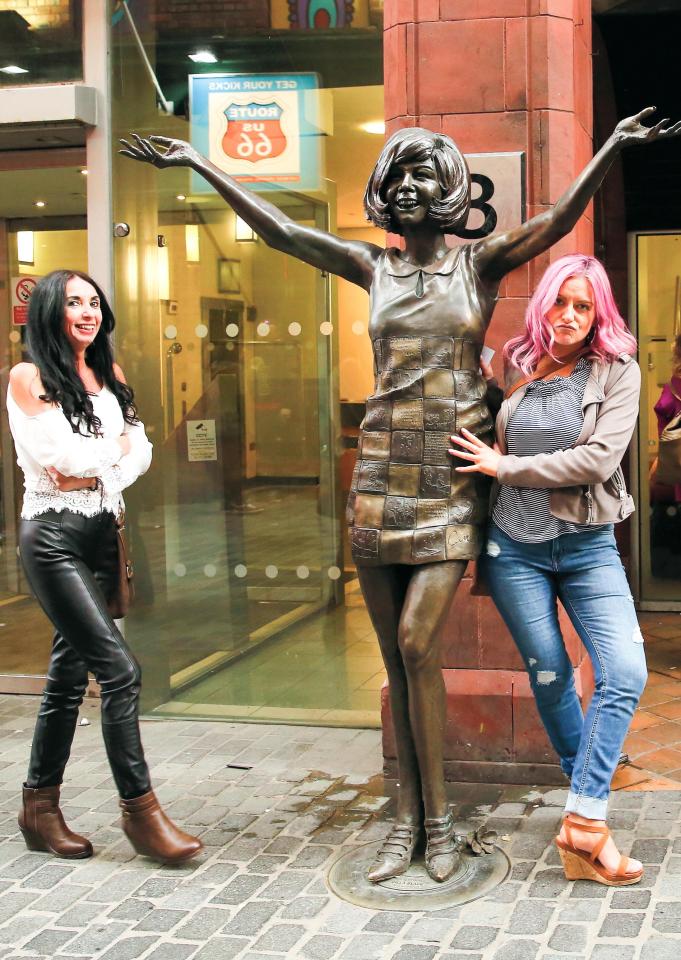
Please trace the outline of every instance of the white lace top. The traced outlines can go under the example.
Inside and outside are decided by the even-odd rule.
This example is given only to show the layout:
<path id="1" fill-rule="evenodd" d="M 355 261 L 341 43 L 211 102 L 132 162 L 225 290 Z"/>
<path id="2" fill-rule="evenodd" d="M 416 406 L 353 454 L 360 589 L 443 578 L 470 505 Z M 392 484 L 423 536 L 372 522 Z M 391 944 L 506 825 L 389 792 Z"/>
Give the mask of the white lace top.
<path id="1" fill-rule="evenodd" d="M 17 455 L 17 462 L 24 474 L 24 497 L 21 515 L 22 519 L 33 519 L 48 510 L 62 511 L 66 510 L 90 516 L 106 511 L 116 514 L 123 508 L 122 490 L 129 486 L 150 467 L 153 445 L 148 441 L 142 422 L 132 425 L 126 423 L 115 395 L 105 387 L 99 393 L 91 397 L 95 414 L 101 420 L 101 436 L 86 436 L 73 432 L 59 405 L 33 416 L 26 415 L 14 400 L 9 388 L 7 394 L 7 413 Z M 53 467 L 66 476 L 99 477 L 103 486 L 101 490 L 60 491 L 47 472 L 46 467 Z M 124 456 L 116 440 L 123 432 L 129 436 L 131 445 L 130 453 Z"/>

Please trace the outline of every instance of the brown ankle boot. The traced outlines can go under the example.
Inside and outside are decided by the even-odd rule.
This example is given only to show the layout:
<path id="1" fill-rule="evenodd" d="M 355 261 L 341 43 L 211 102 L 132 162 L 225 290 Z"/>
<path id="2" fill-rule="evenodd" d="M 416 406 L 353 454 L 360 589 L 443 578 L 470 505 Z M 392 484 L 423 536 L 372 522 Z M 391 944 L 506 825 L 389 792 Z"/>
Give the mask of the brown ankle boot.
<path id="1" fill-rule="evenodd" d="M 120 805 L 122 812 L 122 828 L 137 853 L 165 863 L 178 863 L 191 859 L 203 849 L 203 844 L 199 839 L 180 830 L 167 816 L 162 809 L 153 791 L 149 792 L 139 797 L 131 800 L 120 799 Z"/>
<path id="2" fill-rule="evenodd" d="M 79 859 L 91 857 L 94 851 L 89 840 L 72 832 L 66 825 L 59 806 L 60 786 L 40 788 L 23 787 L 23 803 L 18 818 L 18 824 L 29 850 L 36 851 L 49 852 L 59 857 L 69 859 Z"/>

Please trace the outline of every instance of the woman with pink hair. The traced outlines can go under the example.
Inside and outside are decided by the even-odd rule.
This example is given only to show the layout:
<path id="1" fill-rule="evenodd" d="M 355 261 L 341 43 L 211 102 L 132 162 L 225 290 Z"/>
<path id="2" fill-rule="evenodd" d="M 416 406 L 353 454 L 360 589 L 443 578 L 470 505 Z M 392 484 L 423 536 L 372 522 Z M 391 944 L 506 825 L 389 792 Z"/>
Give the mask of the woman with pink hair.
<path id="1" fill-rule="evenodd" d="M 589 879 L 612 886 L 637 883 L 644 873 L 639 862 L 620 855 L 605 825 L 609 791 L 626 733 L 647 679 L 643 641 L 627 580 L 617 550 L 612 528 L 634 510 L 620 466 L 634 429 L 639 408 L 640 370 L 633 358 L 637 344 L 619 314 L 605 269 L 594 257 L 577 255 L 560 258 L 547 269 L 529 303 L 525 332 L 505 345 L 506 390 L 496 422 L 496 447 L 488 447 L 466 431 L 451 440 L 457 445 L 456 456 L 471 462 L 458 471 L 483 473 L 494 478 L 487 545 L 480 563 L 495 602 L 524 659 L 542 720 L 570 783 L 564 820 L 557 843 L 567 879 Z M 584 715 L 558 620 L 557 599 L 564 606 L 593 663 L 596 690 Z"/>

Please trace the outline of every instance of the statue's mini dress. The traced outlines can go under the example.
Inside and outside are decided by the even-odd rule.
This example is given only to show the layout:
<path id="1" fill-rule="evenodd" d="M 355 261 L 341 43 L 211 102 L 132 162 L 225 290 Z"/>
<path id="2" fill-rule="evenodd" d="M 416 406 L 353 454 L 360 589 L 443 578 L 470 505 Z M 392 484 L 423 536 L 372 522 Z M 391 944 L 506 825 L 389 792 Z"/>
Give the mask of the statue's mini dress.
<path id="1" fill-rule="evenodd" d="M 486 401 L 486 383 L 479 371 L 480 354 L 494 301 L 481 285 L 473 265 L 471 244 L 452 249 L 442 259 L 421 268 L 402 259 L 395 248 L 384 251 L 378 260 L 370 293 L 370 335 L 374 353 L 375 389 L 367 401 L 347 511 L 353 560 L 359 565 L 419 564 L 450 560 L 471 560 L 479 556 L 487 513 L 490 480 L 477 473 L 457 473 L 453 467 L 467 463 L 449 455 L 450 436 L 465 427 L 489 445 L 493 444 L 493 423 Z"/>

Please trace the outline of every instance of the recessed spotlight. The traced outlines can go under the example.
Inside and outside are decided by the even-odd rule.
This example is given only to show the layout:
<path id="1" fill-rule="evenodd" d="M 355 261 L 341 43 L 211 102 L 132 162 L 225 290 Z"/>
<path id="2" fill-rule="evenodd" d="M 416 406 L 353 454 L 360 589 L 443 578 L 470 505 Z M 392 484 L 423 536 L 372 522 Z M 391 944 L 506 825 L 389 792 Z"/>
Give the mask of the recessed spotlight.
<path id="1" fill-rule="evenodd" d="M 37 207 L 42 208 L 46 206 L 46 202 L 41 200 L 34 202 L 34 205 Z"/>
<path id="2" fill-rule="evenodd" d="M 88 175 L 88 170 L 84 168 L 83 168 L 79 171 L 81 175 L 86 176 Z"/>
<path id="3" fill-rule="evenodd" d="M 187 199 L 185 194 L 179 194 L 175 196 L 178 201 L 184 201 Z"/>
<path id="4" fill-rule="evenodd" d="M 369 134 L 380 135 L 385 133 L 385 124 L 383 120 L 376 120 L 367 122 L 360 125 L 360 129 Z"/>
<path id="5" fill-rule="evenodd" d="M 188 55 L 189 59 L 196 63 L 217 63 L 217 58 L 210 50 L 202 49 Z"/>
<path id="6" fill-rule="evenodd" d="M 8 65 L 0 68 L 0 72 L 13 75 L 16 74 L 25 74 L 29 72 L 28 70 L 17 65 Z"/>

